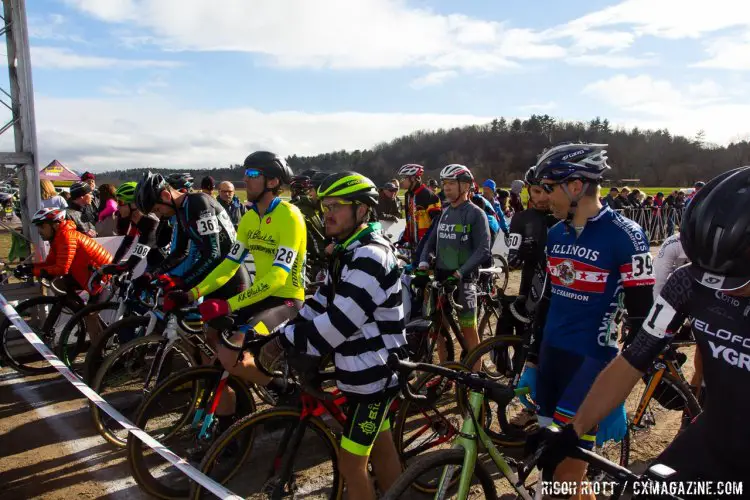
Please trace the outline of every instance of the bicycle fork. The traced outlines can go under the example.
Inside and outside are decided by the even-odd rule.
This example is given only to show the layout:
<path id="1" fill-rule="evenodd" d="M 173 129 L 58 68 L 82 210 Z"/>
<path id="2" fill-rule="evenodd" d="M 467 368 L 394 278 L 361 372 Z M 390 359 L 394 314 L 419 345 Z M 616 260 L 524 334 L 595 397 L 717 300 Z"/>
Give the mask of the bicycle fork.
<path id="1" fill-rule="evenodd" d="M 193 429 L 200 426 L 200 430 L 197 436 L 197 440 L 210 440 L 213 436 L 209 433 L 215 418 L 215 413 L 223 393 L 228 381 L 229 372 L 224 370 L 218 383 L 214 391 L 208 392 L 208 398 L 201 398 L 200 406 L 196 411 L 192 424 Z M 206 402 L 210 400 L 211 403 L 208 413 L 205 410 Z M 201 419 L 203 422 L 201 426 Z"/>

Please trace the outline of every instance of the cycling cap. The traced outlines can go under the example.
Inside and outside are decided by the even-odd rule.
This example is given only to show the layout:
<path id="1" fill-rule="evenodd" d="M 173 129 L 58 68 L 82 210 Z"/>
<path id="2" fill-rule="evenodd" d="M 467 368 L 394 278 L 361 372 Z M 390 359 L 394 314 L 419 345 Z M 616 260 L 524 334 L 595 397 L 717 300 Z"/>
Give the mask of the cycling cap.
<path id="1" fill-rule="evenodd" d="M 368 178 L 355 172 L 345 171 L 328 175 L 317 190 L 318 196 L 321 199 L 329 197 L 339 197 L 347 200 L 366 204 L 370 206 L 377 206 L 378 198 L 378 191 L 374 183 Z"/>
<path id="2" fill-rule="evenodd" d="M 424 167 L 418 164 L 405 164 L 398 170 L 397 175 L 399 177 L 421 177 L 424 173 Z"/>
<path id="3" fill-rule="evenodd" d="M 65 219 L 66 215 L 65 210 L 58 208 L 42 208 L 35 213 L 32 218 L 31 222 L 36 225 L 43 223 L 48 222 L 48 223 L 59 222 Z"/>
<path id="4" fill-rule="evenodd" d="M 472 174 L 466 166 L 458 164 L 451 164 L 446 166 L 441 170 L 440 175 L 440 180 L 456 180 L 460 181 L 473 182 L 474 179 Z"/>
<path id="5" fill-rule="evenodd" d="M 147 172 L 138 184 L 136 190 L 136 206 L 142 213 L 146 214 L 151 212 L 155 204 L 159 201 L 159 197 L 161 193 L 168 185 L 165 179 L 159 174 L 154 174 Z"/>
<path id="6" fill-rule="evenodd" d="M 116 199 L 125 203 L 132 203 L 135 201 L 137 185 L 137 182 L 131 181 L 133 182 L 126 182 L 120 185 L 117 189 L 115 193 Z"/>
<path id="7" fill-rule="evenodd" d="M 287 164 L 285 160 L 274 153 L 266 151 L 256 151 L 246 157 L 243 164 L 243 168 L 247 169 L 252 168 L 261 171 L 265 177 L 278 179 L 283 184 L 289 184 L 294 175 L 291 169 Z"/>
<path id="8" fill-rule="evenodd" d="M 559 182 L 575 179 L 597 181 L 601 179 L 605 171 L 610 168 L 607 163 L 606 144 L 592 144 L 584 143 L 574 144 L 566 143 L 551 148 L 543 153 L 539 158 L 535 167 L 536 176 L 539 180 L 546 179 Z"/>
<path id="9" fill-rule="evenodd" d="M 680 229 L 680 239 L 684 250 L 691 263 L 689 270 L 693 277 L 704 286 L 718 290 L 736 290 L 750 283 L 750 200 L 750 167 L 746 166 L 723 173 L 714 178 L 695 194 L 685 213 Z"/>

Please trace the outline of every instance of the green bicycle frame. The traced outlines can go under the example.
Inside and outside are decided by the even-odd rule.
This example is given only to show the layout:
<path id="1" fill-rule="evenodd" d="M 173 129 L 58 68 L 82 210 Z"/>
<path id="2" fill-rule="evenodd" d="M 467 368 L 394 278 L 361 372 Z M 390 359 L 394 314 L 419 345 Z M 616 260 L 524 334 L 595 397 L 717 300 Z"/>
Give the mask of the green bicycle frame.
<path id="1" fill-rule="evenodd" d="M 471 390 L 469 394 L 469 404 L 472 416 L 465 418 L 460 432 L 453 445 L 453 449 L 464 448 L 464 460 L 460 477 L 457 498 L 461 500 L 467 499 L 478 455 L 478 441 L 482 444 L 499 470 L 509 481 L 521 498 L 528 500 L 532 500 L 532 497 L 526 489 L 516 473 L 512 469 L 496 446 L 481 426 L 477 426 L 476 422 L 480 415 L 484 400 L 484 396 L 482 392 Z M 454 473 L 456 466 L 446 466 L 443 472 L 434 498 L 442 498 L 447 491 Z M 528 388 L 515 389 L 516 397 L 529 392 Z"/>

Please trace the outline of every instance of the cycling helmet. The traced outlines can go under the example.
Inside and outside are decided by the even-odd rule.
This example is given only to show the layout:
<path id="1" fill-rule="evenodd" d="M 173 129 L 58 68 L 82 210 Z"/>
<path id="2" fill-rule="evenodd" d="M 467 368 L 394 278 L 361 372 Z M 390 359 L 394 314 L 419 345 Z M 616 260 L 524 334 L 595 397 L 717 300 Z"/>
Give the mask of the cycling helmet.
<path id="1" fill-rule="evenodd" d="M 471 172 L 466 166 L 458 164 L 450 164 L 443 168 L 440 173 L 440 180 L 454 180 L 468 182 L 473 182 L 474 180 L 473 176 Z"/>
<path id="2" fill-rule="evenodd" d="M 693 277 L 702 284 L 715 290 L 735 290 L 750 283 L 750 212 L 747 208 L 750 204 L 750 167 L 746 166 L 723 173 L 714 178 L 698 191 L 687 208 L 680 227 L 680 239 L 686 255 L 691 263 L 689 269 Z"/>
<path id="3" fill-rule="evenodd" d="M 172 173 L 167 176 L 166 181 L 173 189 L 180 190 L 185 189 L 189 189 L 193 186 L 194 182 L 194 178 L 191 174 L 187 173 Z"/>
<path id="4" fill-rule="evenodd" d="M 274 153 L 266 151 L 256 151 L 248 156 L 244 161 L 243 168 L 253 168 L 261 171 L 265 177 L 278 179 L 283 184 L 289 184 L 294 174 L 291 169 L 287 164 L 285 160 Z"/>
<path id="5" fill-rule="evenodd" d="M 136 195 L 137 183 L 135 182 L 127 182 L 120 185 L 117 189 L 115 194 L 116 199 L 124 203 L 134 203 Z"/>
<path id="6" fill-rule="evenodd" d="M 294 191 L 303 191 L 313 187 L 313 184 L 309 176 L 301 175 L 297 175 L 292 178 L 290 184 L 290 188 Z"/>
<path id="7" fill-rule="evenodd" d="M 48 223 L 59 222 L 65 219 L 66 215 L 65 210 L 58 208 L 42 208 L 35 213 L 32 218 L 31 222 L 36 225 L 39 225 L 46 222 Z"/>
<path id="8" fill-rule="evenodd" d="M 424 173 L 424 167 L 418 164 L 404 164 L 398 171 L 397 176 L 401 178 L 408 177 L 421 177 Z"/>
<path id="9" fill-rule="evenodd" d="M 536 170 L 534 166 L 531 166 L 526 172 L 524 179 L 525 183 L 530 186 L 533 185 L 539 185 L 540 181 L 536 175 Z"/>
<path id="10" fill-rule="evenodd" d="M 147 172 L 138 184 L 136 190 L 136 198 L 135 200 L 137 208 L 144 214 L 150 213 L 153 209 L 154 205 L 159 201 L 159 197 L 161 193 L 168 185 L 167 181 L 159 174 L 154 174 Z"/>
<path id="11" fill-rule="evenodd" d="M 320 173 L 320 170 L 314 168 L 310 168 L 303 171 L 298 174 L 298 176 L 302 176 L 310 178 L 319 173 Z"/>
<path id="12" fill-rule="evenodd" d="M 705 186 L 705 182 L 701 181 L 698 181 L 694 184 L 694 188 L 699 189 Z"/>
<path id="13" fill-rule="evenodd" d="M 535 167 L 535 172 L 538 180 L 547 179 L 558 182 L 575 179 L 579 179 L 587 181 L 599 181 L 606 170 L 610 168 L 607 163 L 606 144 L 595 144 L 581 143 L 577 144 L 565 143 L 546 150 L 539 158 Z"/>
<path id="14" fill-rule="evenodd" d="M 325 179 L 331 174 L 327 172 L 317 172 L 313 176 L 312 175 L 310 180 L 313 188 L 317 190 Z"/>
<path id="15" fill-rule="evenodd" d="M 377 206 L 378 198 L 378 191 L 375 184 L 368 178 L 355 172 L 347 171 L 331 174 L 326 177 L 318 189 L 317 194 L 320 199 L 331 197 L 339 197 L 347 200 L 366 204 L 370 206 Z"/>

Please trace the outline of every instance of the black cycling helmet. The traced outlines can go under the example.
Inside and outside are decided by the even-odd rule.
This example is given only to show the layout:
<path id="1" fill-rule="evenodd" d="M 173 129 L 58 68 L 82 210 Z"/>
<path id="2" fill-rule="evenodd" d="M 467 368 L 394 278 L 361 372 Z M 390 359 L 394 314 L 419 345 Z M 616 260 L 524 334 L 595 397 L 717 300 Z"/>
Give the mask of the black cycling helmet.
<path id="1" fill-rule="evenodd" d="M 536 185 L 540 185 L 540 180 L 537 178 L 535 166 L 531 166 L 526 172 L 524 177 L 524 181 L 527 186 Z"/>
<path id="2" fill-rule="evenodd" d="M 345 171 L 332 174 L 326 177 L 317 190 L 318 196 L 321 200 L 328 197 L 339 197 L 346 200 L 362 203 L 371 206 L 377 205 L 378 201 L 378 190 L 374 183 L 368 178 L 358 173 L 350 171 Z"/>
<path id="3" fill-rule="evenodd" d="M 166 181 L 171 187 L 177 190 L 185 189 L 189 189 L 193 186 L 194 182 L 194 178 L 191 174 L 187 173 L 172 173 L 167 176 Z"/>
<path id="4" fill-rule="evenodd" d="M 274 153 L 266 151 L 257 151 L 247 156 L 242 167 L 246 169 L 251 168 L 256 169 L 261 171 L 265 177 L 279 179 L 281 184 L 289 184 L 294 175 L 291 169 L 287 164 L 285 160 Z"/>
<path id="5" fill-rule="evenodd" d="M 332 175 L 328 172 L 316 172 L 310 179 L 313 187 L 317 190 L 325 179 L 330 175 Z"/>
<path id="6" fill-rule="evenodd" d="M 691 263 L 689 270 L 693 277 L 704 286 L 718 290 L 736 290 L 750 283 L 750 191 L 750 167 L 746 166 L 723 173 L 714 178 L 695 194 L 686 211 L 680 229 L 680 239 L 686 255 Z"/>
<path id="7" fill-rule="evenodd" d="M 168 185 L 167 181 L 159 174 L 154 174 L 147 172 L 139 182 L 136 188 L 136 193 L 135 202 L 138 210 L 145 214 L 150 213 L 153 209 L 154 205 L 159 201 L 160 194 Z"/>

